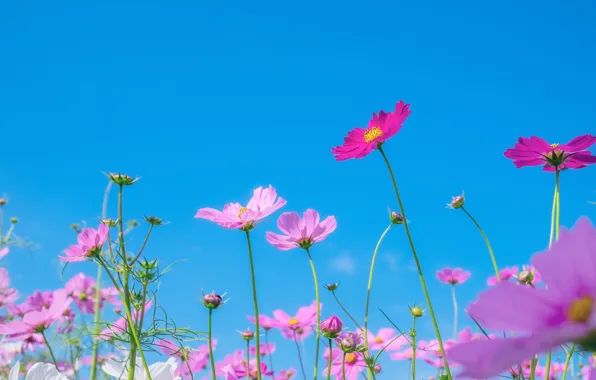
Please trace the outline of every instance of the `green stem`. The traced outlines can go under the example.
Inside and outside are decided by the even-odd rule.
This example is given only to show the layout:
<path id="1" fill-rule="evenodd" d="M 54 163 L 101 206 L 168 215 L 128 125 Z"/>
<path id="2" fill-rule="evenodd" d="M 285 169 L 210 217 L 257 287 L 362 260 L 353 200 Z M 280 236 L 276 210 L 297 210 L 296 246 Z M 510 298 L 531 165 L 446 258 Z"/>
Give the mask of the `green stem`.
<path id="1" fill-rule="evenodd" d="M 248 379 L 250 379 L 251 378 L 250 373 L 250 353 L 249 355 L 250 347 L 250 342 L 251 341 L 247 340 L 246 359 L 247 378 Z"/>
<path id="2" fill-rule="evenodd" d="M 329 345 L 329 354 L 327 370 L 327 380 L 330 380 L 331 378 L 332 357 L 333 353 L 333 343 L 332 339 L 328 339 Z"/>
<path id="3" fill-rule="evenodd" d="M 255 327 L 256 355 L 257 377 L 258 380 L 261 380 L 262 374 L 261 375 L 260 356 L 260 331 L 259 316 L 257 294 L 256 281 L 253 258 L 252 249 L 249 231 L 245 231 L 246 235 L 248 250 L 251 274 L 252 284 L 253 300 L 255 316 Z"/>
<path id="4" fill-rule="evenodd" d="M 273 378 L 275 377 L 274 372 L 275 374 L 274 369 L 272 353 L 270 350 L 268 356 L 269 357 L 270 367 L 270 371 L 271 369 L 272 373 L 271 377 Z M 268 335 L 268 331 L 266 328 L 265 333 L 265 341 L 266 345 L 268 348 L 269 349 Z"/>
<path id="5" fill-rule="evenodd" d="M 297 339 L 296 331 L 293 332 L 294 337 L 294 341 L 296 346 L 299 362 L 303 376 L 304 380 L 307 380 L 307 378 L 301 351 L 300 346 Z"/>
<path id="6" fill-rule="evenodd" d="M 369 345 L 368 338 L 368 321 L 370 298 L 371 290 L 375 264 L 379 248 L 382 242 L 389 231 L 394 224 L 391 222 L 388 227 L 384 230 L 375 247 L 372 257 L 370 268 L 368 284 L 367 289 L 367 294 L 365 306 L 364 323 L 363 330 L 365 349 L 365 355 L 369 357 L 369 353 L 368 349 Z M 367 366 L 368 370 L 367 370 L 369 378 L 374 376 L 370 367 L 371 366 Z"/>
<path id="7" fill-rule="evenodd" d="M 433 308 L 422 270 L 422 268 L 418 257 L 408 225 L 408 221 L 395 178 L 394 174 L 389 161 L 381 146 L 378 149 L 382 155 L 388 169 L 402 216 L 404 220 L 404 225 L 406 233 L 419 276 L 422 287 L 428 307 L 429 313 L 431 317 L 439 346 L 439 349 L 444 362 L 444 368 L 449 379 L 452 379 L 452 377 L 449 366 L 439 328 Z"/>
<path id="8" fill-rule="evenodd" d="M 498 281 L 500 281 L 500 275 L 493 249 L 485 233 L 479 224 L 471 214 L 462 206 L 461 208 L 464 213 L 469 217 L 476 226 L 481 234 L 483 238 L 488 249 L 489 253 Z"/>
<path id="9" fill-rule="evenodd" d="M 43 337 L 45 343 L 47 347 L 53 362 L 56 368 L 57 369 L 58 369 L 58 365 L 54 354 L 50 344 L 45 334 L 46 333 L 42 331 L 41 333 Z"/>
<path id="10" fill-rule="evenodd" d="M 454 325 L 453 329 L 454 329 L 453 335 L 453 339 L 457 339 L 458 311 L 458 307 L 457 300 L 456 296 L 455 285 L 452 285 L 451 293 L 454 310 Z"/>
<path id="11" fill-rule="evenodd" d="M 412 353 L 411 372 L 412 376 L 412 380 L 416 380 L 416 321 L 416 317 L 413 318 L 412 328 L 411 341 Z"/>
<path id="12" fill-rule="evenodd" d="M 208 342 L 210 361 L 212 375 L 212 379 L 215 380 L 217 379 L 216 375 L 212 343 L 212 309 L 209 309 L 208 322 Z"/>
<path id="13" fill-rule="evenodd" d="M 362 330 L 362 328 L 356 320 L 347 310 L 342 304 L 335 293 L 335 291 L 332 291 L 333 296 L 337 303 L 344 312 L 350 319 L 355 325 L 358 329 Z"/>
<path id="14" fill-rule="evenodd" d="M 342 380 L 346 380 L 345 364 L 346 360 L 346 352 L 343 353 L 342 364 Z"/>
<path id="15" fill-rule="evenodd" d="M 315 362 L 314 365 L 314 375 L 313 379 L 316 380 L 318 375 L 319 349 L 320 351 L 320 337 L 321 333 L 320 326 L 320 304 L 319 287 L 317 275 L 313 261 L 310 252 L 308 248 L 305 248 L 309 261 L 313 277 L 315 289 L 315 295 L 317 311 L 317 319 L 315 332 L 316 334 Z"/>
<path id="16" fill-rule="evenodd" d="M 562 380 L 566 380 L 567 374 L 567 373 L 571 359 L 574 353 L 576 346 L 574 343 L 571 348 L 568 352 L 566 356 L 564 370 L 563 368 Z"/>
<path id="17" fill-rule="evenodd" d="M 136 329 L 130 328 L 132 333 L 134 342 L 139 349 L 139 353 L 143 362 L 144 367 L 148 380 L 152 380 L 151 374 L 143 351 L 140 342 Z M 115 279 L 109 270 L 101 257 L 99 257 L 98 261 L 102 267 L 106 270 L 106 274 L 107 273 L 119 294 L 120 298 L 124 301 L 125 297 L 123 293 L 120 289 Z M 134 326 L 134 323 L 130 309 L 130 308 L 126 302 L 122 302 L 124 307 L 128 326 Z M 134 369 L 134 366 L 129 368 Z"/>
<path id="18" fill-rule="evenodd" d="M 101 326 L 99 325 L 101 296 L 101 279 L 102 269 L 100 265 L 97 270 L 96 281 L 95 303 L 94 316 L 94 327 L 93 346 L 91 370 L 90 380 L 95 380 L 97 372 L 97 368 L 99 341 L 99 335 L 101 331 Z M 102 205 L 102 220 L 106 219 L 107 215 L 107 208 L 110 190 L 113 182 L 109 181 L 104 192 L 104 197 Z M 111 248 L 111 242 L 108 234 L 108 244 Z"/>

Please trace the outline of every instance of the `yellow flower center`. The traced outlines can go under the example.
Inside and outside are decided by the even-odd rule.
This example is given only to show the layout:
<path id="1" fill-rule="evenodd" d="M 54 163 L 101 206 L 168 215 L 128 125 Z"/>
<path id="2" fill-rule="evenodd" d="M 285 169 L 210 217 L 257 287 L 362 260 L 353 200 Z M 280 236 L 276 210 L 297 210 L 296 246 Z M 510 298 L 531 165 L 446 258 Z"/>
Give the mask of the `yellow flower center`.
<path id="1" fill-rule="evenodd" d="M 374 126 L 365 131 L 364 134 L 364 140 L 367 144 L 368 143 L 372 142 L 377 139 L 383 135 L 383 133 L 381 129 L 375 126 Z"/>
<path id="2" fill-rule="evenodd" d="M 290 326 L 295 326 L 299 324 L 299 321 L 295 318 L 291 318 L 288 323 L 289 323 Z"/>
<path id="3" fill-rule="evenodd" d="M 354 364 L 356 361 L 356 355 L 353 353 L 347 353 L 345 359 L 346 363 L 350 364 Z"/>
<path id="4" fill-rule="evenodd" d="M 238 217 L 241 217 L 242 214 L 248 212 L 249 210 L 248 208 L 244 207 L 243 207 L 239 210 L 238 215 Z"/>
<path id="5" fill-rule="evenodd" d="M 379 344 L 383 343 L 383 339 L 380 337 L 376 337 L 375 339 L 375 343 Z"/>
<path id="6" fill-rule="evenodd" d="M 559 146 L 559 144 L 557 143 L 552 143 L 554 144 L 550 144 L 551 148 L 555 148 Z"/>
<path id="7" fill-rule="evenodd" d="M 589 319 L 593 311 L 594 306 L 594 302 L 593 298 L 589 296 L 586 296 L 571 303 L 571 305 L 567 311 L 567 315 L 570 321 L 577 323 L 586 323 Z"/>

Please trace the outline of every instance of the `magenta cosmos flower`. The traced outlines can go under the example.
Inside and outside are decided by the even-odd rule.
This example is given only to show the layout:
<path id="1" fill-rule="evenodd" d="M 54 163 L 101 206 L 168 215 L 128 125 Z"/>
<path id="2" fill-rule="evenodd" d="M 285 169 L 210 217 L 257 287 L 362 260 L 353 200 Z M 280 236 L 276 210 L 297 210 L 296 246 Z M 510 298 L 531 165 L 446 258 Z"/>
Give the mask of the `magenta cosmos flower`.
<path id="1" fill-rule="evenodd" d="M 562 230 L 560 239 L 548 250 L 534 256 L 532 262 L 540 273 L 547 288 L 534 288 L 527 286 L 518 286 L 509 282 L 502 282 L 480 295 L 478 300 L 469 306 L 468 314 L 479 322 L 484 327 L 501 331 L 516 331 L 515 337 L 470 342 L 454 346 L 448 350 L 448 357 L 465 367 L 460 375 L 476 378 L 486 378 L 498 375 L 516 364 L 532 358 L 533 355 L 545 352 L 568 342 L 575 342 L 588 351 L 595 351 L 596 315 L 595 309 L 596 289 L 596 230 L 587 218 L 581 218 L 570 231 Z"/>
<path id="2" fill-rule="evenodd" d="M 98 254 L 107 239 L 109 228 L 106 224 L 100 224 L 97 230 L 90 228 L 85 228 L 78 234 L 78 244 L 71 246 L 63 252 L 67 255 L 65 256 L 60 256 L 60 259 L 65 262 L 79 262 L 87 260 L 91 256 Z"/>
<path id="3" fill-rule="evenodd" d="M 396 104 L 395 112 L 388 112 L 380 111 L 378 115 L 374 113 L 366 128 L 356 128 L 349 132 L 347 137 L 345 137 L 343 145 L 333 148 L 332 153 L 337 161 L 341 161 L 353 158 L 363 158 L 398 132 L 401 128 L 403 123 L 410 114 L 410 105 L 401 101 Z"/>
<path id="4" fill-rule="evenodd" d="M 558 170 L 583 168 L 590 164 L 596 163 L 596 157 L 586 150 L 596 142 L 596 137 L 588 134 L 574 138 L 566 144 L 550 144 L 541 138 L 534 136 L 528 138 L 520 137 L 514 147 L 506 150 L 504 154 L 506 157 L 512 159 L 515 166 L 519 168 L 526 166 L 538 166 L 543 165 L 543 171 L 555 172 L 558 167 Z"/>
<path id="5" fill-rule="evenodd" d="M 514 267 L 506 267 L 502 269 L 499 270 L 499 276 L 501 281 L 507 281 L 512 278 L 516 278 L 517 275 L 519 270 L 517 266 L 512 266 Z M 491 286 L 499 283 L 499 279 L 495 276 L 494 276 L 487 278 L 487 285 Z"/>
<path id="6" fill-rule="evenodd" d="M 281 214 L 277 221 L 278 228 L 287 235 L 281 235 L 270 232 L 266 232 L 266 240 L 280 250 L 289 250 L 298 247 L 308 249 L 315 243 L 323 240 L 336 229 L 336 217 L 330 216 L 320 222 L 320 217 L 317 211 L 307 208 L 302 219 L 296 212 L 286 212 Z"/>
<path id="7" fill-rule="evenodd" d="M 308 306 L 300 307 L 296 315 L 292 317 L 288 315 L 285 311 L 281 310 L 275 310 L 273 314 L 276 321 L 276 327 L 281 328 L 281 329 L 286 328 L 294 330 L 305 327 L 311 327 L 316 324 L 316 320 L 317 310 L 316 301 L 312 301 L 314 302 Z M 322 309 L 322 303 L 320 303 L 320 309 Z"/>
<path id="8" fill-rule="evenodd" d="M 276 190 L 271 185 L 266 189 L 260 187 L 254 190 L 252 197 L 246 206 L 236 203 L 230 203 L 224 206 L 223 211 L 216 210 L 211 208 L 203 208 L 199 209 L 195 217 L 212 221 L 225 228 L 236 229 L 250 229 L 254 227 L 256 223 L 272 214 L 280 208 L 284 206 L 287 202 L 282 198 L 277 196 Z"/>
<path id="9" fill-rule="evenodd" d="M 259 326 L 267 331 L 277 326 L 276 324 L 276 320 L 266 315 L 259 314 Z M 250 322 L 255 323 L 255 319 L 254 316 L 247 315 L 247 318 Z"/>
<path id="10" fill-rule="evenodd" d="M 405 344 L 409 344 L 409 340 L 403 335 L 396 337 L 396 331 L 390 328 L 381 328 L 376 335 L 370 331 L 371 330 L 367 331 L 368 339 L 369 349 L 373 351 L 377 351 L 382 349 L 390 351 L 400 350 Z M 358 330 L 358 334 L 362 334 L 362 330 Z"/>
<path id="11" fill-rule="evenodd" d="M 465 271 L 461 268 L 457 268 L 453 269 L 449 268 L 444 268 L 436 273 L 438 279 L 443 283 L 451 285 L 455 285 L 464 283 L 471 276 L 470 272 Z"/>

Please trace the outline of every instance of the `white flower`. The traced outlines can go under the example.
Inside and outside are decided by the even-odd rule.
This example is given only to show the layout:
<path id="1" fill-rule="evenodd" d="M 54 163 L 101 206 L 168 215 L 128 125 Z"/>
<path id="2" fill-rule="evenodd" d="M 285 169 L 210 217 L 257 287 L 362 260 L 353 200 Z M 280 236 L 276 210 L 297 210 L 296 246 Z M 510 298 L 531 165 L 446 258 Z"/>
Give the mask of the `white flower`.
<path id="1" fill-rule="evenodd" d="M 150 365 L 149 368 L 150 373 L 153 380 L 181 380 L 181 377 L 175 377 L 174 373 L 177 368 L 177 363 L 175 358 L 171 358 L 166 362 L 160 362 Z M 118 379 L 127 379 L 128 375 L 128 362 L 111 357 L 102 367 L 102 370 L 107 374 Z M 134 380 L 145 380 L 147 379 L 144 367 L 141 358 L 137 356 L 134 375 Z"/>
<path id="2" fill-rule="evenodd" d="M 59 372 L 54 365 L 50 364 L 40 363 L 35 363 L 29 370 L 26 375 L 25 380 L 68 380 L 68 378 Z M 18 360 L 15 365 L 11 369 L 8 376 L 8 380 L 19 380 L 20 364 Z"/>

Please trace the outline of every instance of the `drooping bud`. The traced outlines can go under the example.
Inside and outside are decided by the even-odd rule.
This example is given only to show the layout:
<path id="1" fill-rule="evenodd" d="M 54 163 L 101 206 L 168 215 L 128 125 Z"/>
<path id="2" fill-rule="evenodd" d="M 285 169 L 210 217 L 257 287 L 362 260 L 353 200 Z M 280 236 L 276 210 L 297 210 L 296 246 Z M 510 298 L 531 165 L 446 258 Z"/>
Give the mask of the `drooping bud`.
<path id="1" fill-rule="evenodd" d="M 334 315 L 321 322 L 320 326 L 321 332 L 323 336 L 329 339 L 333 339 L 337 337 L 341 332 L 343 328 L 343 322 L 336 316 Z"/>
<path id="2" fill-rule="evenodd" d="M 324 286 L 327 290 L 331 291 L 335 291 L 339 287 L 339 283 L 332 283 L 328 284 L 325 284 Z"/>
<path id="3" fill-rule="evenodd" d="M 213 293 L 209 293 L 211 294 L 204 294 L 203 297 L 202 301 L 205 307 L 211 310 L 214 310 L 220 307 L 223 303 L 222 297 L 220 295 Z"/>
<path id="4" fill-rule="evenodd" d="M 464 194 L 462 191 L 462 194 L 454 197 L 452 197 L 452 200 L 448 206 L 449 207 L 453 209 L 458 209 L 464 206 L 465 200 Z"/>
<path id="5" fill-rule="evenodd" d="M 397 225 L 402 224 L 404 223 L 404 219 L 402 215 L 399 213 L 395 211 L 391 211 L 390 214 L 390 219 L 392 223 Z"/>
<path id="6" fill-rule="evenodd" d="M 241 332 L 241 338 L 247 341 L 253 340 L 255 336 L 254 332 L 249 329 L 245 330 L 246 331 Z"/>

